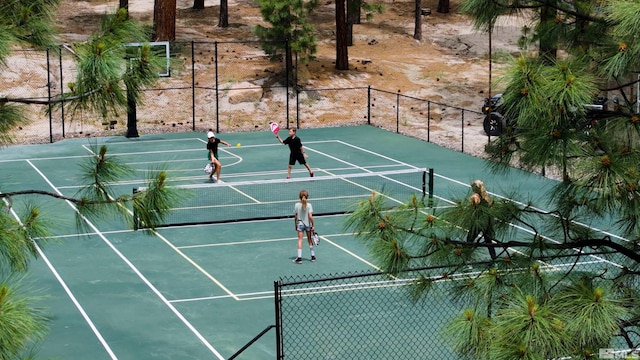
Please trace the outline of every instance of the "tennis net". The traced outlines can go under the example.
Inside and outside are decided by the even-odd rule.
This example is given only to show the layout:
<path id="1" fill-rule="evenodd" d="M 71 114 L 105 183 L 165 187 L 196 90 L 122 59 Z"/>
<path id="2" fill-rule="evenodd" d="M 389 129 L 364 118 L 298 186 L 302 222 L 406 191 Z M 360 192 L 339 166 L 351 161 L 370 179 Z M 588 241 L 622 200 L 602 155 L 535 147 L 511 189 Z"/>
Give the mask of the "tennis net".
<path id="1" fill-rule="evenodd" d="M 371 196 L 373 191 L 383 194 L 390 207 L 409 200 L 411 195 L 415 195 L 423 199 L 427 193 L 426 186 L 426 169 L 416 168 L 412 169 L 301 178 L 235 182 L 177 185 L 172 187 L 183 190 L 183 200 L 167 213 L 159 227 L 273 219 L 293 217 L 294 204 L 299 201 L 298 194 L 303 189 L 309 191 L 309 202 L 313 205 L 314 216 L 345 214 L 354 210 L 358 202 Z M 140 221 L 134 211 L 134 221 L 136 228 L 146 228 L 145 224 Z M 147 190 L 143 187 L 133 189 L 134 193 Z"/>

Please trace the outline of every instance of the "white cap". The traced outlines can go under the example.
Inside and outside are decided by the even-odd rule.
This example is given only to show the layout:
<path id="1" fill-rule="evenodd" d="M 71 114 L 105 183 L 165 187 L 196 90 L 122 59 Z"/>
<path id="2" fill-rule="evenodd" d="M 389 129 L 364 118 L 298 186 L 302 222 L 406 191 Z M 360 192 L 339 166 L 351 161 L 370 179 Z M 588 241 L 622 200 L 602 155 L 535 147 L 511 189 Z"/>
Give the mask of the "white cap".
<path id="1" fill-rule="evenodd" d="M 207 138 L 215 138 L 215 134 L 212 132 L 208 132 L 207 134 Z"/>

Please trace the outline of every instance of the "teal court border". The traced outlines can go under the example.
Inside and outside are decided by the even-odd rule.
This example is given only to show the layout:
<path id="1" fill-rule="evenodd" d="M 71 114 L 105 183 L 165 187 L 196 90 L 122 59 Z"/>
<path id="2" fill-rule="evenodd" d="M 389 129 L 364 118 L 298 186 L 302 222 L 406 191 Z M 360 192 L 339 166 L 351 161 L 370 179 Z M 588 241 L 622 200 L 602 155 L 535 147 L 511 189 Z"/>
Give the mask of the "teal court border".
<path id="1" fill-rule="evenodd" d="M 73 359 L 226 359 L 274 322 L 273 283 L 280 278 L 312 274 L 337 274 L 377 269 L 365 246 L 343 230 L 341 216 L 318 217 L 315 224 L 323 239 L 317 251 L 318 261 L 292 265 L 296 242 L 291 220 L 286 219 L 163 228 L 152 234 L 133 231 L 114 219 L 102 219 L 81 232 L 74 227 L 73 208 L 64 201 L 42 201 L 43 214 L 53 214 L 55 236 L 41 251 L 40 258 L 33 261 L 28 279 L 32 287 L 48 297 L 41 302 L 51 313 L 50 334 L 39 349 L 39 358 Z M 487 171 L 485 160 L 371 126 L 301 129 L 298 133 L 310 156 L 308 160 L 316 174 L 341 174 L 409 168 L 434 168 L 434 196 L 443 201 L 467 198 L 471 180 L 482 179 L 494 196 L 505 196 L 516 191 L 544 206 L 546 194 L 556 181 L 515 169 L 497 175 Z M 107 145 L 110 154 L 138 169 L 136 176 L 117 185 L 124 194 L 140 184 L 149 168 L 164 163 L 176 184 L 202 183 L 207 181 L 204 171 L 206 138 L 204 133 L 147 134 L 135 139 L 116 137 L 65 140 L 54 144 L 15 146 L 0 149 L 0 191 L 39 189 L 73 195 L 81 182 L 78 167 L 97 146 Z M 285 178 L 289 150 L 277 142 L 271 133 L 265 132 L 217 134 L 222 140 L 242 146 L 220 147 L 224 182 Z M 275 335 L 272 330 L 251 345 L 238 359 L 275 359 Z M 295 165 L 293 177 L 308 176 L 304 167 Z M 297 194 L 283 193 L 281 197 L 296 201 Z M 606 224 L 598 224 L 599 230 L 614 233 Z M 303 248 L 303 254 L 308 260 L 308 249 Z"/>

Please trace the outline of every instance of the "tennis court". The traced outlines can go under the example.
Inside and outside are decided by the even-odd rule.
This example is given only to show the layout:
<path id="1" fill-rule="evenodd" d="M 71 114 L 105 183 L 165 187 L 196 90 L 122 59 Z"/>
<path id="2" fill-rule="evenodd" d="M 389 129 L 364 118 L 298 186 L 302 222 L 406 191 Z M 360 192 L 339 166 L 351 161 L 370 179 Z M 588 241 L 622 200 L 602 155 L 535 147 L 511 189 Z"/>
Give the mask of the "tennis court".
<path id="1" fill-rule="evenodd" d="M 134 188 L 143 186 L 147 173 L 163 163 L 175 185 L 189 185 L 197 188 L 191 196 L 198 201 L 211 194 L 210 200 L 193 204 L 198 209 L 179 215 L 177 222 L 198 224 L 161 227 L 156 232 L 134 231 L 119 221 L 107 218 L 91 223 L 80 234 L 74 225 L 73 208 L 67 202 L 48 199 L 42 203 L 43 213 L 53 214 L 55 237 L 43 250 L 41 258 L 31 264 L 31 287 L 49 296 L 41 303 L 51 311 L 51 332 L 38 354 L 43 358 L 78 359 L 227 359 L 274 322 L 274 282 L 280 278 L 314 274 L 337 274 L 377 269 L 365 246 L 344 231 L 339 209 L 378 188 L 394 189 L 392 201 L 403 200 L 423 186 L 422 169 L 434 169 L 433 198 L 442 203 L 468 195 L 468 183 L 477 178 L 482 179 L 495 196 L 520 191 L 540 205 L 553 180 L 515 170 L 498 175 L 488 173 L 482 159 L 369 126 L 300 130 L 298 134 L 303 142 L 316 177 L 312 182 L 303 166 L 295 165 L 291 181 L 285 181 L 288 148 L 278 143 L 270 132 L 217 134 L 221 139 L 242 146 L 221 147 L 222 184 L 211 184 L 202 170 L 206 162 L 206 134 L 192 133 L 147 135 L 134 139 L 115 137 L 92 139 L 71 139 L 48 145 L 15 146 L 0 150 L 0 191 L 39 189 L 73 196 L 81 183 L 78 166 L 101 145 L 106 144 L 112 157 L 116 156 L 137 170 L 134 177 L 116 184 L 122 193 L 130 194 Z M 311 203 L 326 215 L 316 217 L 316 228 L 323 239 L 316 252 L 318 262 L 309 262 L 309 249 L 303 246 L 303 265 L 294 264 L 296 237 L 289 215 L 301 188 L 309 188 Z M 275 332 L 269 331 L 236 358 L 241 359 L 275 359 Z M 603 231 L 612 231 L 607 224 L 588 224 Z M 332 182 L 336 175 L 349 177 L 349 181 Z M 319 320 L 310 318 L 306 326 L 311 327 Z M 228 194 L 243 194 L 239 199 Z"/>

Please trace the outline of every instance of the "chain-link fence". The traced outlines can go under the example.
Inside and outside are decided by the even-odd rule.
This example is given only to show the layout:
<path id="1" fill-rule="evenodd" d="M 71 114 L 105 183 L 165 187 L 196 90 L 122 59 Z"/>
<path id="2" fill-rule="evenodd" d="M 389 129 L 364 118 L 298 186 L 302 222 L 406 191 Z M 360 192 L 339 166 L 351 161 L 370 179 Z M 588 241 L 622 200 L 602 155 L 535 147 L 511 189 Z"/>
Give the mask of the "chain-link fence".
<path id="1" fill-rule="evenodd" d="M 276 328 L 280 330 L 278 349 L 278 359 L 420 359 L 453 359 L 452 346 L 441 330 L 457 314 L 444 288 L 430 294 L 428 302 L 412 303 L 408 292 L 410 280 L 400 279 L 381 273 L 355 273 L 347 275 L 323 278 L 305 277 L 282 279 L 276 285 L 276 301 L 281 317 Z M 445 282 L 438 285 L 445 287 Z"/>
<path id="2" fill-rule="evenodd" d="M 306 128 L 369 124 L 452 148 L 464 152 L 465 127 L 483 122 L 481 113 L 385 90 L 368 87 L 334 88 L 309 88 L 296 84 L 298 63 L 294 59 L 292 69 L 287 68 L 285 59 L 274 61 L 263 51 L 260 42 L 246 41 L 242 42 L 176 42 L 170 44 L 171 54 L 170 76 L 160 78 L 155 88 L 145 90 L 142 104 L 137 105 L 135 115 L 138 131 L 144 133 L 214 130 L 221 133 L 264 130 L 268 121 L 277 121 L 283 126 Z M 57 141 L 63 138 L 126 134 L 128 117 L 125 111 L 104 118 L 85 109 L 71 112 L 69 108 L 57 106 L 52 109 L 48 104 L 69 93 L 69 85 L 75 81 L 77 75 L 74 50 L 63 45 L 59 49 L 44 51 L 14 51 L 0 73 L 0 97 L 12 102 L 34 102 L 38 104 L 24 105 L 25 115 L 30 122 L 11 134 L 20 143 L 40 143 Z"/>
<path id="3" fill-rule="evenodd" d="M 38 128 L 30 129 L 32 125 L 27 122 L 20 124 L 16 134 L 34 133 L 43 142 L 51 141 L 48 135 L 53 131 L 52 126 L 46 114 L 49 93 L 50 87 L 46 86 L 51 83 L 51 74 L 49 70 L 49 51 L 23 50 L 14 50 L 5 64 L 0 64 L 0 103 L 3 107 L 4 99 L 16 99 L 15 103 L 6 101 L 7 104 L 20 106 L 20 110 L 26 119 L 45 119 L 38 122 Z"/>
<path id="4" fill-rule="evenodd" d="M 469 135 L 465 133 L 465 128 L 473 123 L 481 123 L 484 117 L 482 113 L 454 106 L 401 94 L 378 89 L 372 89 L 369 98 L 370 124 L 392 131 L 409 136 L 416 137 L 446 147 L 450 147 L 455 144 L 454 150 L 465 152 L 464 140 L 466 136 L 477 136 L 477 134 Z M 447 130 L 452 128 L 456 131 Z"/>
<path id="5" fill-rule="evenodd" d="M 296 112 L 293 118 L 292 126 L 303 128 L 312 128 L 320 125 L 324 127 L 361 125 L 368 123 L 368 88 L 364 87 L 356 88 L 319 88 L 315 89 L 303 88 L 297 89 L 295 106 Z"/>
<path id="6" fill-rule="evenodd" d="M 484 301 L 473 296 L 460 296 L 460 288 L 472 287 L 471 283 L 489 275 L 496 266 L 501 278 L 513 274 L 513 282 L 524 278 L 522 274 L 530 272 L 548 272 L 550 284 L 556 281 L 562 282 L 569 272 L 578 273 L 585 277 L 601 278 L 605 272 L 611 280 L 626 273 L 627 269 L 617 263 L 623 260 L 618 252 L 606 252 L 580 253 L 571 252 L 535 258 L 524 258 L 515 262 L 508 258 L 498 264 L 490 261 L 456 266 L 442 266 L 414 269 L 394 276 L 383 273 L 362 272 L 335 276 L 311 275 L 283 278 L 275 282 L 276 344 L 277 359 L 438 359 L 443 360 L 468 358 L 454 352 L 456 346 L 449 330 L 449 326 L 455 318 L 461 316 L 467 308 L 471 308 Z M 429 279 L 429 285 L 422 288 L 428 290 L 427 295 L 415 298 L 416 279 Z M 620 335 L 611 342 L 612 347 L 623 348 L 628 345 Z M 628 330 L 634 344 L 638 342 L 637 327 Z"/>

